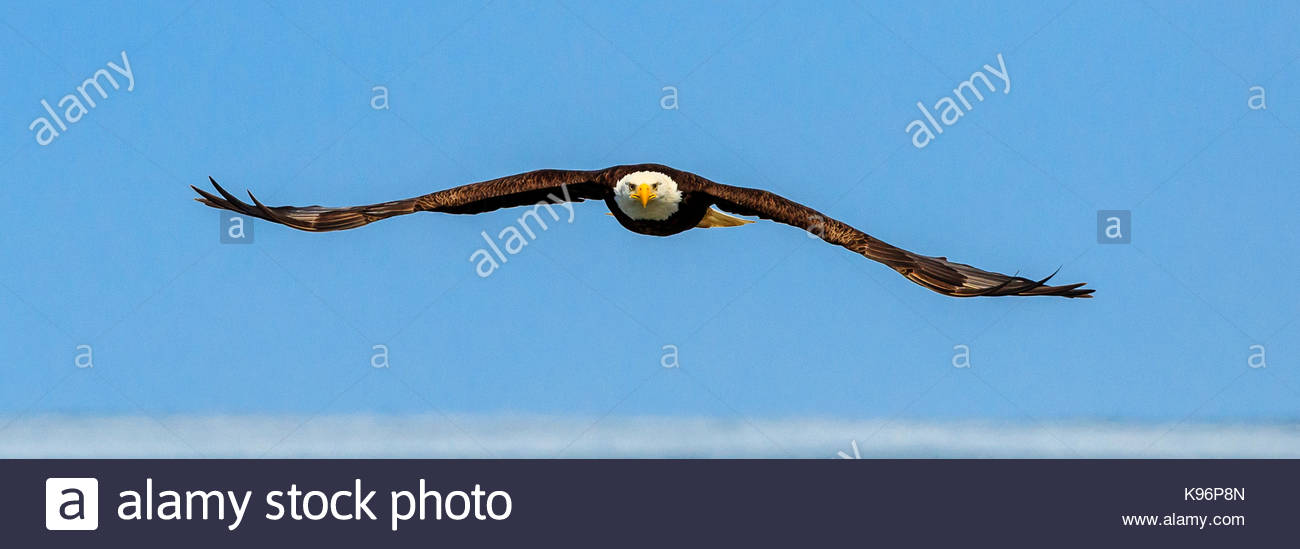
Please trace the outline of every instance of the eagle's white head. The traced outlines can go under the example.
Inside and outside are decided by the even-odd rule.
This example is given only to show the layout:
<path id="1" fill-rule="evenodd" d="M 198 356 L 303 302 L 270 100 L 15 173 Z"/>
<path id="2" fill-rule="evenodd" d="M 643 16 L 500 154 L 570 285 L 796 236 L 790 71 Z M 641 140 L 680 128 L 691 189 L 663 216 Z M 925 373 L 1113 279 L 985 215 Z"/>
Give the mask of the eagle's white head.
<path id="1" fill-rule="evenodd" d="M 637 171 L 629 174 L 620 179 L 615 188 L 615 201 L 621 210 L 632 219 L 643 220 L 665 220 L 676 212 L 682 199 L 682 195 L 676 183 L 667 174 L 651 171 Z"/>

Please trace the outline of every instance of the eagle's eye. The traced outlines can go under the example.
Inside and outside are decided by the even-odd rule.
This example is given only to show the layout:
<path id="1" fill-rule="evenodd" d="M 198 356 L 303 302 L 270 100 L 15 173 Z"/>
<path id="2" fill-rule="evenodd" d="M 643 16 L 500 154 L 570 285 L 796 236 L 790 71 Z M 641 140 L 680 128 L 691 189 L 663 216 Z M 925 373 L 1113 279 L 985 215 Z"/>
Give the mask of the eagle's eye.
<path id="1" fill-rule="evenodd" d="M 660 184 L 660 182 L 654 182 L 652 185 L 653 188 L 657 190 L 659 188 Z"/>

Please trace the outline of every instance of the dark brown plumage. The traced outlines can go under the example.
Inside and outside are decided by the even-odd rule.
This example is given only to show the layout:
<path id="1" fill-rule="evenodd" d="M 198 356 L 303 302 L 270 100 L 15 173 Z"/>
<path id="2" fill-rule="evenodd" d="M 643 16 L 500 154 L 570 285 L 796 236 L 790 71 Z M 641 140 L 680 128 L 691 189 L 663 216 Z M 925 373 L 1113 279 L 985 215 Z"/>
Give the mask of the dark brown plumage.
<path id="1" fill-rule="evenodd" d="M 388 217 L 422 211 L 462 214 L 475 214 L 503 208 L 534 205 L 540 202 L 606 200 L 611 212 L 623 226 L 635 232 L 659 236 L 675 234 L 697 226 L 712 206 L 734 214 L 763 218 L 803 229 L 817 237 L 889 266 L 912 281 L 941 294 L 958 297 L 1023 295 L 1045 295 L 1088 298 L 1094 292 L 1082 283 L 1052 286 L 1046 284 L 1052 276 L 1037 280 L 986 271 L 939 257 L 925 256 L 895 247 L 808 207 L 763 190 L 719 184 L 697 175 L 656 164 L 618 166 L 594 171 L 539 170 L 466 185 L 403 200 L 344 208 L 306 207 L 267 207 L 249 193 L 252 204 L 242 202 L 209 178 L 220 196 L 193 187 L 201 196 L 199 202 L 307 231 L 333 231 L 353 228 Z M 614 187 L 627 174 L 650 171 L 668 175 L 683 195 L 676 213 L 664 220 L 632 219 L 615 204 Z"/>

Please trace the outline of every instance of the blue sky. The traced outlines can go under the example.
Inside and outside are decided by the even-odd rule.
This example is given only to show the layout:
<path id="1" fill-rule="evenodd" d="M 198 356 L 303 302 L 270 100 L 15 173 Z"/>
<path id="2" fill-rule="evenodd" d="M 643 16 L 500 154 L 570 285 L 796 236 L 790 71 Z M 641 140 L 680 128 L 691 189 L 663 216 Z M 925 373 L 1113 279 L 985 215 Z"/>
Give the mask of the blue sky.
<path id="1" fill-rule="evenodd" d="M 74 4 L 8 3 L 0 11 L 6 85 L 0 88 L 0 205 L 5 219 L 0 278 L 0 419 L 54 415 L 357 414 L 515 414 L 563 417 L 702 417 L 744 421 L 802 417 L 928 420 L 1294 421 L 1300 411 L 1296 217 L 1300 99 L 1298 6 L 1119 2 L 880 5 L 744 2 L 623 5 L 565 2 L 348 5 L 282 2 Z M 1090 282 L 1097 299 L 949 299 L 914 285 L 881 265 L 770 222 L 656 238 L 625 232 L 598 203 L 579 204 L 573 224 L 555 223 L 488 278 L 476 277 L 469 256 L 522 212 L 506 210 L 478 216 L 411 215 L 340 233 L 310 234 L 256 222 L 252 245 L 220 244 L 217 212 L 189 200 L 207 176 L 273 204 L 349 205 L 385 201 L 536 168 L 595 168 L 639 162 L 661 162 L 729 184 L 768 188 L 904 248 L 1002 271 Z M 1001 53 L 1011 88 L 988 93 L 922 149 L 912 145 L 908 123 Z M 115 89 L 45 146 L 28 126 L 110 61 L 120 65 L 126 51 L 135 89 Z M 1132 244 L 1098 244 L 1097 210 L 1131 210 Z M 77 369 L 78 344 L 92 346 L 94 368 Z M 371 368 L 375 344 L 388 347 L 389 369 Z M 953 368 L 957 345 L 969 347 L 971 368 Z M 679 368 L 661 367 L 665 346 L 677 347 Z M 1253 345 L 1262 345 L 1267 367 L 1249 368 Z M 387 89 L 387 109 L 373 109 L 377 85 Z M 1252 86 L 1263 87 L 1263 109 L 1251 109 Z M 677 109 L 662 108 L 674 88 Z"/>

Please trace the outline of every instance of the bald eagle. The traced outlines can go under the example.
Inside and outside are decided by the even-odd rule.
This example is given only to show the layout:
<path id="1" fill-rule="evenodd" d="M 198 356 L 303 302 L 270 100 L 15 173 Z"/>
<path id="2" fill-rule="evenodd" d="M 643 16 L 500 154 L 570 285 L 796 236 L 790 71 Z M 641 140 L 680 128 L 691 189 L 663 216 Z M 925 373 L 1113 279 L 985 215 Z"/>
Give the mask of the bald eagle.
<path id="1" fill-rule="evenodd" d="M 413 198 L 369 205 L 337 208 L 318 207 L 267 207 L 249 192 L 250 204 L 239 200 L 209 177 L 219 196 L 192 186 L 204 204 L 307 231 L 331 231 L 349 229 L 394 216 L 423 211 L 456 214 L 472 214 L 555 201 L 580 202 L 589 199 L 604 199 L 613 217 L 628 230 L 645 235 L 670 236 L 692 228 L 741 226 L 753 221 L 736 218 L 716 210 L 766 219 L 800 228 L 821 239 L 884 264 L 915 283 L 942 294 L 955 297 L 1048 295 L 1075 298 L 1089 298 L 1094 290 L 1082 287 L 1086 284 L 1046 285 L 1053 275 L 1037 280 L 987 271 L 939 257 L 925 256 L 895 247 L 813 209 L 767 191 L 719 184 L 698 175 L 657 164 L 619 165 L 601 170 L 539 170 L 456 187 Z"/>

